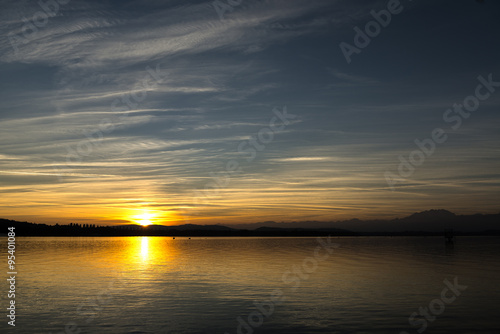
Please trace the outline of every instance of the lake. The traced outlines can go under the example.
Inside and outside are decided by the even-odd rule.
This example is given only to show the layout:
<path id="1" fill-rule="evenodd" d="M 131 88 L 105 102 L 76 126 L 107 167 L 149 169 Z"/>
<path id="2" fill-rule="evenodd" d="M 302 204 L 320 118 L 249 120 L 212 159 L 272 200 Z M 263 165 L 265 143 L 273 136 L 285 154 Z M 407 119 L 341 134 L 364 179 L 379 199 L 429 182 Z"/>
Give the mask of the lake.
<path id="1" fill-rule="evenodd" d="M 362 237 L 300 238 L 193 238 L 149 237 L 18 237 L 17 241 L 16 314 L 16 330 L 7 325 L 5 314 L 1 332 L 30 333 L 333 333 L 500 333 L 498 314 L 500 295 L 500 237 L 457 237 L 453 247 L 446 245 L 443 237 Z M 8 283 L 3 279 L 2 306 L 6 315 Z M 2 241 L 1 257 L 6 259 L 7 249 Z"/>

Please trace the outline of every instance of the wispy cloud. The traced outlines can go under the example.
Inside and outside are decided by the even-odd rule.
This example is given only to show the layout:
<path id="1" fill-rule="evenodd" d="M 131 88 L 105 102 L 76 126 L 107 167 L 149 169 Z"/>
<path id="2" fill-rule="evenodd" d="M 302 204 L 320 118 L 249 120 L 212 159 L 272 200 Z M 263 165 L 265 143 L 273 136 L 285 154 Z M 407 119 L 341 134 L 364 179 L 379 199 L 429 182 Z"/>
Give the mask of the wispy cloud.
<path id="1" fill-rule="evenodd" d="M 220 20 L 210 1 L 130 1 L 122 3 L 71 0 L 27 39 L 23 34 L 23 27 L 41 7 L 35 2 L 2 1 L 0 51 L 0 192 L 5 194 L 0 201 L 0 217 L 23 217 L 23 212 L 36 211 L 38 216 L 28 216 L 53 222 L 76 215 L 122 223 L 135 208 L 152 207 L 167 219 L 179 221 L 194 207 L 192 191 L 203 188 L 214 173 L 223 171 L 228 161 L 239 161 L 243 170 L 191 217 L 197 222 L 232 222 L 244 220 L 288 220 L 366 217 L 438 207 L 461 210 L 490 211 L 496 206 L 491 199 L 499 193 L 496 127 L 500 95 L 493 95 L 416 176 L 400 187 L 399 195 L 388 192 L 382 175 L 401 155 L 414 149 L 413 139 L 422 138 L 442 123 L 442 112 L 469 92 L 477 75 L 498 72 L 499 49 L 492 43 L 495 29 L 478 29 L 489 18 L 484 11 L 471 18 L 468 5 L 459 5 L 443 27 L 442 18 L 422 17 L 419 11 L 407 11 L 405 20 L 395 20 L 353 66 L 347 66 L 337 44 L 354 36 L 353 25 L 361 25 L 370 15 L 370 10 L 385 7 L 386 1 L 277 0 L 247 1 Z M 289 112 L 299 116 L 260 150 L 257 158 L 249 164 L 237 147 L 243 140 L 258 140 L 259 132 L 269 126 L 275 106 L 287 105 Z M 449 39 L 437 41 L 435 31 L 451 36 L 467 19 L 476 34 L 464 35 L 464 41 Z M 161 81 L 149 76 L 147 68 L 161 69 Z M 113 129 L 103 132 L 99 125 L 107 119 Z M 9 37 L 13 34 L 24 39 L 14 47 Z M 470 41 L 477 49 L 462 49 Z M 413 22 L 426 22 L 416 29 Z M 460 50 L 450 59 L 450 50 Z M 414 4 L 419 7 L 443 5 Z M 144 96 L 139 102 L 131 96 Z M 70 154 L 81 149 L 76 158 Z"/>

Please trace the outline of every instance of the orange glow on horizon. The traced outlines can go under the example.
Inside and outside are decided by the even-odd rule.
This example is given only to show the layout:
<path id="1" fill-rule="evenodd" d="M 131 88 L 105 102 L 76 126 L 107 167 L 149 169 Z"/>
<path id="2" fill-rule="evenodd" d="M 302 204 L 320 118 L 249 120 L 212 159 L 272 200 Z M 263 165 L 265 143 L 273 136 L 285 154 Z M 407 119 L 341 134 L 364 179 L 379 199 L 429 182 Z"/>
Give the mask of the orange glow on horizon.
<path id="1" fill-rule="evenodd" d="M 144 227 L 149 226 L 154 224 L 165 225 L 170 225 L 178 222 L 178 218 L 176 214 L 172 212 L 168 211 L 157 211 L 146 209 L 136 209 L 135 212 L 130 212 L 124 215 L 125 219 Z"/>
<path id="2" fill-rule="evenodd" d="M 155 219 L 155 215 L 149 212 L 150 211 L 145 211 L 138 215 L 134 216 L 132 220 L 140 225 L 144 226 L 148 226 L 153 224 L 153 222 Z"/>

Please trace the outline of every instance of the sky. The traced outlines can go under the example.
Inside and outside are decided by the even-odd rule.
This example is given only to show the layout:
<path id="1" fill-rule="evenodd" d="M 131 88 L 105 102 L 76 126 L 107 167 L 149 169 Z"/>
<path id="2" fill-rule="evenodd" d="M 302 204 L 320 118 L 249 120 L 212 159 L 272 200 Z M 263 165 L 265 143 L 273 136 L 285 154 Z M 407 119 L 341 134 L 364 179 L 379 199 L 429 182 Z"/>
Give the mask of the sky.
<path id="1" fill-rule="evenodd" d="M 429 209 L 446 209 L 459 214 L 500 213 L 500 113 L 499 1 L 424 1 L 303 0 L 143 1 L 13 0 L 0 2 L 0 101 L 0 217 L 40 223 L 97 223 L 225 224 L 270 221 L 331 221 L 355 218 L 394 218 Z"/>

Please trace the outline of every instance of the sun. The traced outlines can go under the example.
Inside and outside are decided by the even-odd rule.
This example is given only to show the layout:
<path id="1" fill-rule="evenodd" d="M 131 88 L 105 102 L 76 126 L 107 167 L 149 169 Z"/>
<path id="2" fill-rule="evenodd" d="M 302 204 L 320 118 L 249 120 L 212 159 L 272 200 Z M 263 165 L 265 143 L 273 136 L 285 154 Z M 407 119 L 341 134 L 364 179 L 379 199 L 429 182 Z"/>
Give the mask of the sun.
<path id="1" fill-rule="evenodd" d="M 143 226 L 147 226 L 152 224 L 152 218 L 154 218 L 154 215 L 148 212 L 146 212 L 139 215 L 134 216 L 134 221 Z"/>

